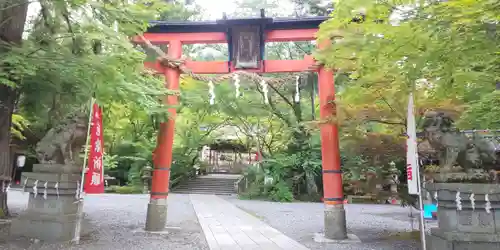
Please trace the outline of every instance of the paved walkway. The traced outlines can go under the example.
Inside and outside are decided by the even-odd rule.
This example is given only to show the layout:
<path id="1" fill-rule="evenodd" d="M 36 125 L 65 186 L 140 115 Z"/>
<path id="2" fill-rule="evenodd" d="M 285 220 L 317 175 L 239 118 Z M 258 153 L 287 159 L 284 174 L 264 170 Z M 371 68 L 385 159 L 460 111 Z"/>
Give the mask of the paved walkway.
<path id="1" fill-rule="evenodd" d="M 309 249 L 295 241 L 251 215 L 238 208 L 231 203 L 214 195 L 199 195 L 191 194 L 190 198 L 199 221 L 211 250 L 236 250 L 240 249 L 245 250 L 249 249 L 276 250 L 281 249 L 305 250 Z"/>

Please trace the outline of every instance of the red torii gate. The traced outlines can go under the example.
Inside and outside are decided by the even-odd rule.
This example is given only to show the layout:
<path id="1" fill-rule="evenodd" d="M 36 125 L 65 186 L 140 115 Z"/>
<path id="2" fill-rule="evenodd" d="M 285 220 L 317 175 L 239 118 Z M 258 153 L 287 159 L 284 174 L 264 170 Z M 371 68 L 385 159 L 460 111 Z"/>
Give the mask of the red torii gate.
<path id="1" fill-rule="evenodd" d="M 264 60 L 264 48 L 266 42 L 311 41 L 316 40 L 315 35 L 319 25 L 328 17 L 318 17 L 298 19 L 278 19 L 266 18 L 261 10 L 261 18 L 229 19 L 224 19 L 211 22 L 153 22 L 143 37 L 153 44 L 168 44 L 168 56 L 175 59 L 182 58 L 182 44 L 198 44 L 227 43 L 229 47 L 229 61 L 212 61 L 208 62 L 194 61 L 186 61 L 185 65 L 193 74 L 225 74 L 237 71 L 246 71 L 258 73 L 279 73 L 300 72 L 310 70 L 315 64 L 315 60 L 309 55 L 302 60 Z M 339 147 L 338 128 L 336 122 L 322 123 L 320 128 L 321 134 L 322 158 L 325 213 L 325 237 L 332 239 L 343 239 L 347 238 L 342 181 Z M 146 224 L 146 231 L 163 231 L 166 225 L 167 201 L 174 134 L 176 109 L 171 108 L 169 121 L 161 124 L 155 154 L 155 166 L 152 180 L 151 199 L 148 205 L 148 213 Z M 332 72 L 327 68 L 319 67 L 318 71 L 320 107 L 320 118 L 325 119 L 336 114 L 334 80 Z M 148 67 L 166 76 L 166 88 L 173 90 L 179 90 L 180 69 L 161 66 L 157 61 L 156 63 L 144 63 Z M 178 104 L 177 96 L 166 97 L 166 102 L 169 106 Z M 319 49 L 329 46 L 329 41 L 319 43 Z M 136 38 L 134 42 L 139 43 L 145 42 L 140 38 Z"/>

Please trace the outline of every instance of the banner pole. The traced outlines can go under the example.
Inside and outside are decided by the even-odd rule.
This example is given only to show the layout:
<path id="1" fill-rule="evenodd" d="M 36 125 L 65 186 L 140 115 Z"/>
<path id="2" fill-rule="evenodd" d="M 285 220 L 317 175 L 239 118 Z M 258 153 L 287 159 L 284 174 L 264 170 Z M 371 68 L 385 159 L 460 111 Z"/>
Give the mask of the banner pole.
<path id="1" fill-rule="evenodd" d="M 95 98 L 93 97 L 92 96 L 90 103 L 89 116 L 87 134 L 85 146 L 85 153 L 82 170 L 81 177 L 79 194 L 79 198 L 81 199 L 83 198 L 84 186 L 85 177 L 87 166 L 88 157 L 89 151 L 89 146 L 90 134 L 93 112 L 93 106 L 95 102 Z"/>
<path id="2" fill-rule="evenodd" d="M 417 175 L 419 187 L 419 193 L 418 195 L 419 199 L 420 219 L 420 238 L 421 240 L 422 250 L 426 250 L 427 249 L 426 240 L 425 226 L 424 215 L 424 210 L 421 183 L 420 173 Z"/>

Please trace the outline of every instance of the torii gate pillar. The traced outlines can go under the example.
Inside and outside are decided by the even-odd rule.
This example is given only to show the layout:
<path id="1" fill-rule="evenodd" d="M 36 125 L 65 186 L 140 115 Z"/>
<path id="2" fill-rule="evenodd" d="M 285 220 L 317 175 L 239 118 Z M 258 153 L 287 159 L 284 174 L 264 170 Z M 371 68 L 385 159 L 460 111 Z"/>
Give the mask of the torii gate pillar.
<path id="1" fill-rule="evenodd" d="M 330 120 L 329 122 L 325 122 L 320 125 L 322 156 L 322 162 L 323 174 L 322 172 L 324 196 L 323 200 L 325 208 L 324 213 L 324 227 L 325 237 L 329 239 L 342 240 L 347 238 L 346 221 L 346 215 L 343 203 L 344 199 L 343 194 L 342 176 L 340 160 L 338 124 L 335 119 L 336 115 L 335 95 L 334 76 L 332 71 L 324 67 L 320 67 L 318 74 L 320 109 L 320 116 L 321 120 Z M 326 40 L 319 43 L 319 48 L 323 49 L 330 45 L 330 41 Z"/>
<path id="2" fill-rule="evenodd" d="M 175 130 L 176 107 L 169 109 L 169 117 L 167 123 L 161 123 L 157 143 L 157 147 L 154 153 L 154 170 L 152 178 L 152 184 L 150 196 L 150 201 L 148 205 L 146 222 L 145 231 L 157 232 L 165 230 L 167 218 L 167 200 L 169 189 L 170 172 L 172 161 L 172 154 Z M 164 74 L 166 77 L 166 88 L 170 90 L 179 90 L 180 71 L 176 69 L 165 67 Z M 178 40 L 169 41 L 168 55 L 173 58 L 181 58 L 182 52 L 182 43 Z M 173 95 L 168 95 L 165 101 L 167 105 L 172 106 L 177 105 L 177 96 Z"/>

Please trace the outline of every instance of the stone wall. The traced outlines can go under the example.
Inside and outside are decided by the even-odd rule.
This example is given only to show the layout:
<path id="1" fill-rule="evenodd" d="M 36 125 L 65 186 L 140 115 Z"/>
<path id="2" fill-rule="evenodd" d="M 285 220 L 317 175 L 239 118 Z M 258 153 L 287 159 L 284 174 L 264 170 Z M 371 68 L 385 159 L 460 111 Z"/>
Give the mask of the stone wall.
<path id="1" fill-rule="evenodd" d="M 450 183 L 436 183 L 429 184 L 425 187 L 438 202 L 438 228 L 432 228 L 431 233 L 428 239 L 428 250 L 464 250 L 477 248 L 483 250 L 496 250 L 500 249 L 500 185 L 490 184 L 472 184 Z"/>

